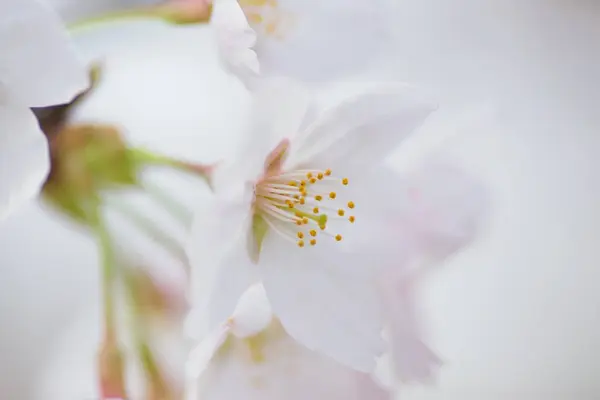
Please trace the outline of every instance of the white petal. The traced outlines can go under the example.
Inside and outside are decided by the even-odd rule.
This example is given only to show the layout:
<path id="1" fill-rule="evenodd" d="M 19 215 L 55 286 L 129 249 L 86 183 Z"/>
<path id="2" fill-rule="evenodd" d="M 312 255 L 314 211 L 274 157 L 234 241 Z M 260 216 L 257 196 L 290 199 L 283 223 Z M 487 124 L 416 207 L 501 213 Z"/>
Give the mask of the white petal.
<path id="1" fill-rule="evenodd" d="M 373 84 L 367 89 L 327 111 L 303 133 L 301 151 L 289 164 L 305 164 L 334 167 L 342 164 L 347 170 L 352 167 L 362 169 L 381 161 L 397 147 L 399 143 L 420 126 L 435 107 L 428 101 L 413 87 L 397 83 Z"/>
<path id="2" fill-rule="evenodd" d="M 301 125 L 308 109 L 310 101 L 310 96 L 306 89 L 298 83 L 284 78 L 275 78 L 262 81 L 253 96 L 250 127 L 243 140 L 242 144 L 235 164 L 227 174 L 238 180 L 254 180 L 264 172 L 265 162 L 270 153 L 284 140 L 293 140 Z"/>
<path id="3" fill-rule="evenodd" d="M 273 317 L 272 311 L 264 290 L 264 287 L 260 284 L 255 284 L 248 289 L 241 297 L 231 318 L 232 332 L 236 337 L 243 338 L 258 334 L 270 324 Z"/>
<path id="4" fill-rule="evenodd" d="M 309 350 L 295 341 L 285 333 L 278 323 L 274 323 L 257 337 L 244 339 L 229 337 L 227 344 L 215 357 L 198 385 L 201 389 L 199 396 L 193 400 L 308 400 L 382 400 L 388 398 L 381 396 L 381 390 L 368 376 L 349 369 L 318 353 Z"/>
<path id="5" fill-rule="evenodd" d="M 355 257 L 317 249 L 318 245 L 313 248 L 300 248 L 290 244 L 278 235 L 268 235 L 265 240 L 260 266 L 263 276 L 263 283 L 275 315 L 280 319 L 287 332 L 298 341 L 311 349 L 330 356 L 337 361 L 360 371 L 369 372 L 375 367 L 375 358 L 382 352 L 382 340 L 381 335 L 382 323 L 379 299 L 373 276 L 375 272 L 369 265 L 357 263 Z"/>
<path id="6" fill-rule="evenodd" d="M 21 104 L 33 107 L 44 106 L 68 102 L 77 94 L 88 86 L 89 80 L 87 72 L 79 60 L 57 15 L 44 4 L 35 0 L 3 0 L 0 4 L 0 47 L 2 54 L 0 61 L 0 85 Z"/>
<path id="7" fill-rule="evenodd" d="M 441 361 L 429 347 L 424 343 L 417 315 L 417 311 L 414 302 L 414 289 L 420 275 L 416 273 L 408 274 L 398 270 L 389 270 L 382 280 L 382 292 L 384 296 L 390 318 L 390 339 L 393 368 L 396 377 L 404 382 L 412 381 L 425 382 L 431 380 L 435 371 L 441 366 Z"/>
<path id="8" fill-rule="evenodd" d="M 250 215 L 250 201 L 242 196 L 226 200 L 222 196 L 217 195 L 207 200 L 206 205 L 198 210 L 187 248 L 192 270 L 191 294 L 192 308 L 188 321 L 188 334 L 197 338 L 207 329 L 212 329 L 231 315 L 241 295 L 250 285 L 256 281 L 246 248 Z"/>
<path id="9" fill-rule="evenodd" d="M 185 400 L 196 400 L 198 397 L 200 376 L 208 368 L 209 364 L 219 349 L 224 343 L 231 329 L 229 325 L 225 324 L 216 328 L 191 351 L 188 357 L 185 368 L 186 379 Z"/>
<path id="10" fill-rule="evenodd" d="M 0 220 L 4 219 L 7 215 L 22 203 L 37 196 L 47 176 L 49 169 L 49 159 L 48 144 L 46 138 L 40 129 L 36 119 L 30 109 L 0 104 Z"/>
<path id="11" fill-rule="evenodd" d="M 259 64 L 256 53 L 253 49 L 256 42 L 256 33 L 249 25 L 241 8 L 236 0 L 215 0 L 210 24 L 214 27 L 219 51 L 223 62 L 229 70 L 240 78 L 243 82 L 248 83 L 254 78 L 259 75 Z"/>
<path id="12" fill-rule="evenodd" d="M 423 252 L 430 256 L 441 258 L 445 257 L 457 251 L 475 238 L 488 207 L 489 200 L 487 191 L 482 183 L 450 163 L 440 160 L 430 160 L 407 176 L 408 192 L 410 200 L 410 204 L 405 211 L 403 225 L 413 230 L 415 237 Z"/>
<path id="13" fill-rule="evenodd" d="M 374 57 L 382 52 L 391 39 L 390 28 L 392 19 L 390 11 L 392 2 L 385 0 L 364 1 L 360 0 L 303 0 L 279 0 L 275 9 L 269 9 L 268 4 L 262 7 L 263 23 L 255 27 L 260 34 L 257 49 L 263 72 L 268 75 L 283 75 L 316 82 L 333 79 L 347 73 L 353 73 L 363 69 L 374 61 Z M 277 29 L 273 34 L 266 33 L 266 25 L 274 23 Z"/>

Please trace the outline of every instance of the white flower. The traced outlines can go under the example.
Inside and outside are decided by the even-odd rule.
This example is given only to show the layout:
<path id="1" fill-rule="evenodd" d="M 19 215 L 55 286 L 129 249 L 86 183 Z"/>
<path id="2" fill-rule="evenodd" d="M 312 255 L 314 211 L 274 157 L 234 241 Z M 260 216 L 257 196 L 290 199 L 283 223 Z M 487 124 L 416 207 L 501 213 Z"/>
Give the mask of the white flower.
<path id="1" fill-rule="evenodd" d="M 377 58 L 392 41 L 391 27 L 393 11 L 392 2 L 384 0 L 367 1 L 357 0 L 238 0 L 215 0 L 211 22 L 215 30 L 217 39 L 225 64 L 246 83 L 258 73 L 258 61 L 265 76 L 281 75 L 312 81 L 320 81 L 344 74 L 353 73 L 366 67 Z"/>
<path id="2" fill-rule="evenodd" d="M 1 0 L 0 5 L 0 115 L 0 205 L 0 220 L 19 204 L 36 195 L 48 172 L 49 167 L 48 144 L 30 108 L 69 102 L 77 93 L 86 87 L 88 80 L 86 71 L 78 62 L 57 16 L 46 6 L 34 0 Z"/>
<path id="3" fill-rule="evenodd" d="M 187 387 L 186 400 L 236 400 L 240 399 L 255 400 L 303 400 L 307 399 L 322 400 L 382 400 L 391 399 L 390 394 L 378 386 L 369 375 L 349 369 L 322 355 L 309 350 L 292 339 L 273 316 L 263 288 L 256 284 L 243 295 L 237 308 L 231 317 L 214 331 L 191 352 L 187 367 Z"/>
<path id="4" fill-rule="evenodd" d="M 309 93 L 289 80 L 277 79 L 266 84 L 255 94 L 251 127 L 247 134 L 248 142 L 234 163 L 226 163 L 216 170 L 213 182 L 215 194 L 208 203 L 199 208 L 189 247 L 190 259 L 196 276 L 193 280 L 194 309 L 191 316 L 209 314 L 209 330 L 230 315 L 240 295 L 253 283 L 262 281 L 275 314 L 292 337 L 312 350 L 320 351 L 357 370 L 370 371 L 374 365 L 374 358 L 382 351 L 380 303 L 375 278 L 379 258 L 388 256 L 396 246 L 395 239 L 376 229 L 390 217 L 374 205 L 381 201 L 395 202 L 391 199 L 368 198 L 375 187 L 393 184 L 380 176 L 376 166 L 429 115 L 434 108 L 418 96 L 415 90 L 402 84 L 375 84 L 327 111 L 306 127 L 304 121 L 310 102 Z M 354 202 L 355 195 L 367 198 L 362 204 Z"/>

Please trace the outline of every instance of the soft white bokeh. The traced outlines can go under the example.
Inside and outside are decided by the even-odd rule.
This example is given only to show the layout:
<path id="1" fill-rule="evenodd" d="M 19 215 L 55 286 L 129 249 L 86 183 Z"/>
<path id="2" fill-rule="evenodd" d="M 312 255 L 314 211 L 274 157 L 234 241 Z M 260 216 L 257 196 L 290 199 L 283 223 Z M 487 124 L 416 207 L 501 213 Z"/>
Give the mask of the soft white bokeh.
<path id="1" fill-rule="evenodd" d="M 600 233 L 600 191 L 596 174 L 600 164 L 596 156 L 600 148 L 599 69 L 600 9 L 595 1 L 485 1 L 401 0 L 399 5 L 398 30 L 402 37 L 397 64 L 389 67 L 397 76 L 429 86 L 457 104 L 494 104 L 499 125 L 476 124 L 463 135 L 447 141 L 445 152 L 456 157 L 463 166 L 490 183 L 494 208 L 486 234 L 471 248 L 452 259 L 433 276 L 421 293 L 432 344 L 445 361 L 437 388 L 407 390 L 403 399 L 593 399 L 600 390 L 596 377 L 599 368 L 600 332 L 597 258 Z M 27 398 L 33 371 L 42 372 L 41 359 L 48 355 L 48 369 L 62 367 L 74 370 L 84 368 L 71 357 L 85 351 L 92 352 L 93 340 L 70 339 L 80 322 L 65 325 L 79 314 L 81 321 L 95 303 L 97 266 L 93 244 L 83 236 L 57 227 L 56 223 L 32 205 L 0 227 L 2 276 L 0 295 L 0 321 L 4 327 L 1 338 L 0 391 L 8 397 Z M 195 148 L 184 135 L 175 144 L 158 135 L 145 139 L 149 128 L 168 136 L 183 129 L 208 135 L 227 114 L 211 115 L 197 89 L 212 90 L 225 82 L 208 78 L 197 81 L 204 46 L 198 43 L 196 60 L 170 77 L 180 82 L 152 80 L 158 71 L 175 71 L 162 57 L 189 48 L 189 44 L 167 40 L 148 44 L 137 56 L 121 34 L 112 46 L 121 48 L 124 72 L 115 73 L 111 90 L 120 94 L 119 103 L 97 105 L 88 115 L 122 121 L 139 140 L 163 146 L 165 150 L 209 160 L 211 155 L 199 137 Z M 404 169 L 437 140 L 436 132 L 453 125 L 441 116 L 429 131 L 399 152 L 393 163 Z M 174 129 L 169 122 L 173 114 L 159 114 L 180 93 L 194 102 L 173 110 L 180 123 Z M 143 90 L 134 95 L 126 93 L 124 83 Z M 126 37 L 142 42 L 145 34 L 141 31 Z M 40 383 L 60 385 L 62 381 L 39 378 Z M 53 344 L 64 327 L 63 346 Z M 139 68 L 141 54 L 147 55 L 146 68 Z M 75 375 L 64 373 L 66 387 Z M 210 116 L 211 123 L 197 125 Z"/>

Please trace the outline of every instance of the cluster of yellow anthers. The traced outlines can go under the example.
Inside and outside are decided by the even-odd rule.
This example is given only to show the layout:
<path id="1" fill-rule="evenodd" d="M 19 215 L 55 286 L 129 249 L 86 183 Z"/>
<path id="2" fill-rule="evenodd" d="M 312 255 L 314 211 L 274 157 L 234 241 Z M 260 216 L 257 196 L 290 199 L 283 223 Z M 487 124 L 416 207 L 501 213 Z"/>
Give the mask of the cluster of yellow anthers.
<path id="1" fill-rule="evenodd" d="M 243 10 L 249 22 L 255 30 L 262 29 L 264 34 L 275 36 L 280 36 L 282 27 L 283 15 L 278 4 L 278 0 L 239 0 L 239 3 Z"/>
<path id="2" fill-rule="evenodd" d="M 268 177 L 257 184 L 255 191 L 256 197 L 255 204 L 256 210 L 260 211 L 267 224 L 276 232 L 293 241 L 300 247 L 305 247 L 306 241 L 313 246 L 317 244 L 317 235 L 321 234 L 332 237 L 337 241 L 341 241 L 343 237 L 339 234 L 332 234 L 327 230 L 328 220 L 345 220 L 354 224 L 356 217 L 348 214 L 356 207 L 354 201 L 343 201 L 339 198 L 337 189 L 341 186 L 347 186 L 350 181 L 346 178 L 337 178 L 332 175 L 331 169 L 323 171 L 311 170 L 300 170 L 282 173 L 277 175 Z"/>

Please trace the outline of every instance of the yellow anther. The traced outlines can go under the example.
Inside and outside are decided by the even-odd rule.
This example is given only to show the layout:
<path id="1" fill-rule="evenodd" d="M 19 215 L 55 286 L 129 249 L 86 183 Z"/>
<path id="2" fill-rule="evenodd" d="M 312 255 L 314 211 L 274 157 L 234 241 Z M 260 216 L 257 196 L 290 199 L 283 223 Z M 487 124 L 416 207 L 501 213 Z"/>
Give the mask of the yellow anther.
<path id="1" fill-rule="evenodd" d="M 302 220 L 302 223 L 306 225 L 306 223 L 307 225 L 309 221 L 308 218 L 304 217 Z"/>
<path id="2" fill-rule="evenodd" d="M 339 209 L 338 211 L 338 215 L 340 216 L 344 216 L 345 212 L 343 209 Z"/>
<path id="3" fill-rule="evenodd" d="M 321 230 L 325 230 L 326 229 L 326 225 L 325 224 L 321 224 L 320 226 L 319 224 L 319 227 Z"/>
<path id="4" fill-rule="evenodd" d="M 301 232 L 297 232 L 297 235 L 299 239 L 303 239 L 304 238 L 304 234 Z"/>
<path id="5" fill-rule="evenodd" d="M 336 197 L 336 193 L 334 192 L 330 192 L 329 194 L 329 198 L 331 199 L 335 199 Z"/>
<path id="6" fill-rule="evenodd" d="M 355 204 L 351 201 L 347 203 L 348 208 L 353 209 L 355 206 Z"/>
<path id="7" fill-rule="evenodd" d="M 288 182 L 289 187 L 290 186 L 294 186 L 293 187 L 297 186 L 297 182 L 295 181 L 292 181 Z"/>
<path id="8" fill-rule="evenodd" d="M 299 240 L 297 243 L 298 246 L 300 247 L 304 247 L 304 243 L 305 244 L 303 240 Z"/>
<path id="9" fill-rule="evenodd" d="M 290 201 L 288 203 L 288 208 L 292 208 L 292 209 L 294 208 L 294 204 Z"/>
<path id="10" fill-rule="evenodd" d="M 317 175 L 317 178 L 320 180 L 322 180 L 324 176 L 322 172 L 321 174 L 320 171 Z"/>
<path id="11" fill-rule="evenodd" d="M 331 169 L 327 169 L 324 174 L 327 176 L 330 176 L 332 172 Z"/>
<path id="12" fill-rule="evenodd" d="M 305 203 L 305 198 L 303 197 L 299 199 L 299 203 L 302 205 L 306 204 Z"/>
<path id="13" fill-rule="evenodd" d="M 299 226 L 301 226 L 303 223 L 302 219 L 298 219 L 300 220 L 296 220 L 296 224 Z"/>
<path id="14" fill-rule="evenodd" d="M 307 179 L 311 179 L 313 176 L 314 175 L 310 172 L 306 174 Z"/>
<path id="15" fill-rule="evenodd" d="M 349 222 L 354 223 L 355 221 L 355 216 L 349 216 L 349 219 L 348 217 Z"/>
<path id="16" fill-rule="evenodd" d="M 306 185 L 306 181 L 302 180 L 300 183 L 300 186 L 303 187 Z"/>
<path id="17" fill-rule="evenodd" d="M 319 209 L 318 207 L 314 207 L 313 209 L 313 213 L 317 214 L 319 213 Z"/>
<path id="18" fill-rule="evenodd" d="M 320 201 L 324 198 L 320 195 L 316 195 L 315 198 L 316 201 Z"/>
<path id="19" fill-rule="evenodd" d="M 309 231 L 309 234 L 313 237 L 315 237 L 317 235 L 317 231 L 313 229 L 314 230 Z"/>
<path id="20" fill-rule="evenodd" d="M 342 240 L 342 236 L 339 234 L 338 233 L 335 237 L 336 241 L 340 241 Z"/>
<path id="21" fill-rule="evenodd" d="M 300 212 L 296 211 L 295 214 L 295 216 L 301 219 L 302 218 L 302 214 Z"/>
<path id="22" fill-rule="evenodd" d="M 316 183 L 317 179 L 315 178 L 311 178 L 310 181 L 311 185 L 312 184 Z"/>
<path id="23" fill-rule="evenodd" d="M 348 178 L 343 178 L 342 180 L 342 184 L 344 185 L 348 185 L 349 181 Z"/>
<path id="24" fill-rule="evenodd" d="M 314 246 L 315 244 L 316 246 L 317 241 L 315 239 L 311 239 L 310 241 L 310 245 Z"/>
<path id="25" fill-rule="evenodd" d="M 293 195 L 293 198 L 297 200 L 301 197 L 298 195 Z"/>

